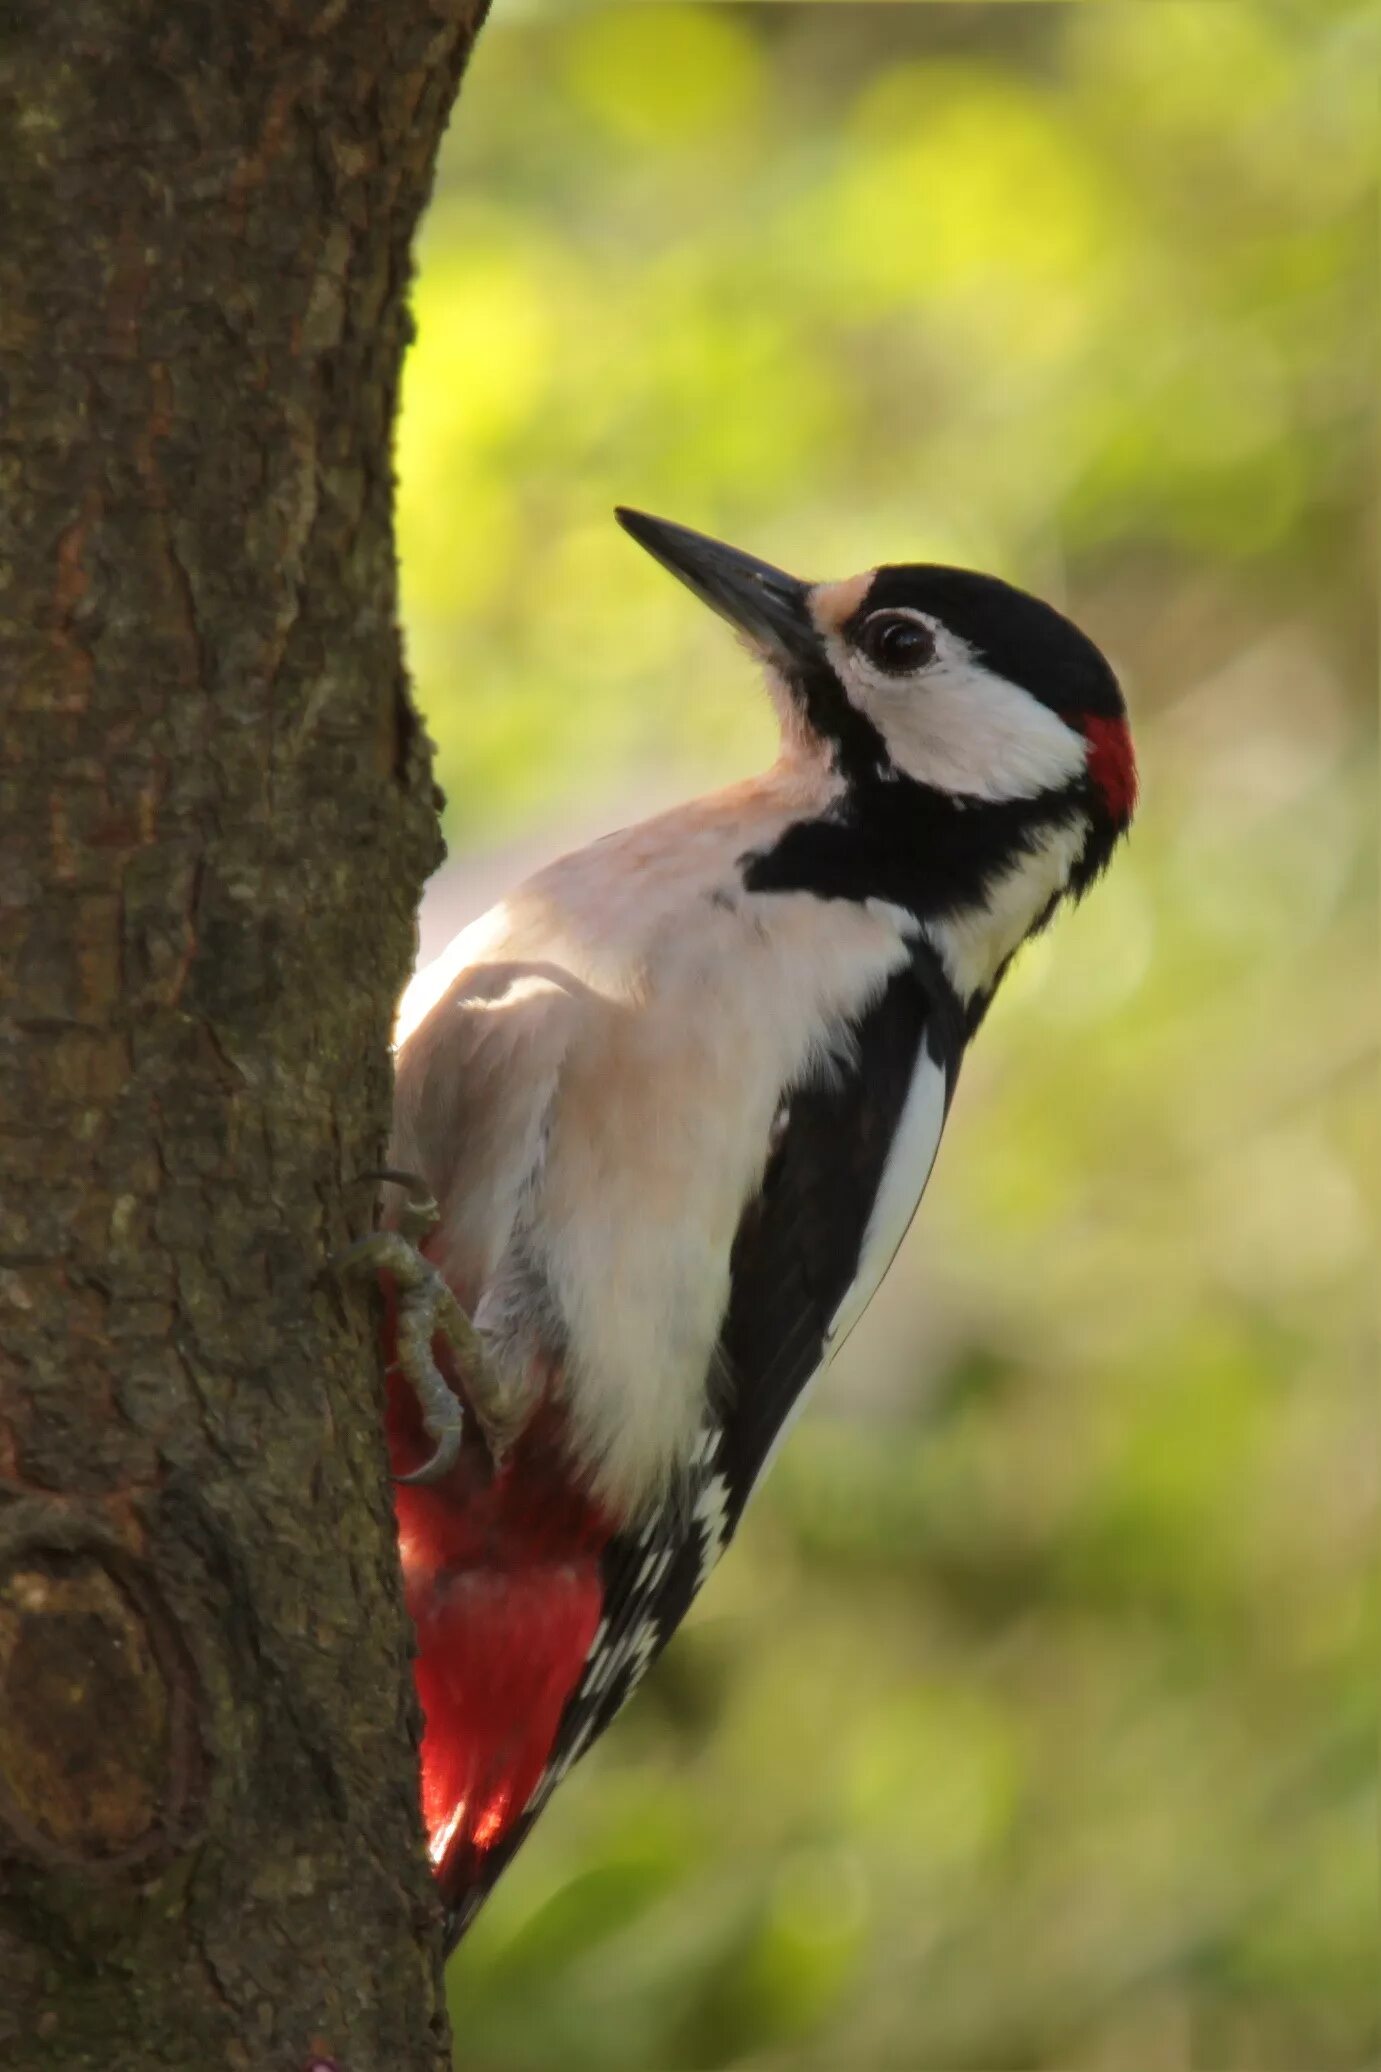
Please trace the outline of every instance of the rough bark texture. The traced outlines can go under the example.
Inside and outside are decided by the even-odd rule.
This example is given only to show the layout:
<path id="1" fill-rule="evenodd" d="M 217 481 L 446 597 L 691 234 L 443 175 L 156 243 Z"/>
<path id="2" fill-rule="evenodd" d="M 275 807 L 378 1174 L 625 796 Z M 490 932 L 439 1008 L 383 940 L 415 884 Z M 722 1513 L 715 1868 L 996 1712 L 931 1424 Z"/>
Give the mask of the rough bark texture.
<path id="1" fill-rule="evenodd" d="M 389 1103 L 387 1027 L 410 957 L 416 893 L 439 852 L 427 751 L 409 702 L 396 633 L 389 441 L 402 353 L 410 240 L 482 0 L 8 0 L 0 25 L 0 924 L 0 2063 L 46 2068 L 301 2067 L 325 2057 L 354 2072 L 444 2065 L 438 1927 L 421 1845 L 407 1630 L 398 1589 L 369 1304 L 324 1271 L 328 1255 L 367 1225 Z"/>

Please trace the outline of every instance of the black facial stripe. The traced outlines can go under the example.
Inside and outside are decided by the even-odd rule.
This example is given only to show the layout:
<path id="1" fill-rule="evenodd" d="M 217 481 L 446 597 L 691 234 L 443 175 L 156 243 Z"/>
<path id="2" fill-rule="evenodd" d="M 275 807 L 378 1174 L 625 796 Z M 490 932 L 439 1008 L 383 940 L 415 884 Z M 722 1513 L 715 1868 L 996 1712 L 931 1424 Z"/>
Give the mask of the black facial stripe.
<path id="1" fill-rule="evenodd" d="M 887 900 L 923 920 L 942 918 L 982 898 L 987 882 L 1036 844 L 1042 834 L 1089 810 L 1086 781 L 1032 799 L 991 802 L 962 801 L 903 777 L 851 788 L 824 816 L 792 823 L 771 848 L 749 853 L 739 860 L 743 883 L 749 892 L 806 891 L 825 899 Z"/>
<path id="2" fill-rule="evenodd" d="M 1122 717 L 1126 708 L 1113 670 L 1093 642 L 1052 606 L 998 579 L 971 571 L 934 565 L 881 566 L 864 600 L 841 630 L 847 640 L 855 639 L 865 619 L 881 608 L 905 608 L 925 612 L 968 643 L 986 667 L 1026 690 L 1039 701 L 1058 711 Z"/>
<path id="3" fill-rule="evenodd" d="M 817 665 L 801 667 L 792 674 L 791 685 L 813 734 L 834 746 L 837 768 L 850 784 L 863 784 L 876 778 L 889 768 L 889 760 L 882 734 L 866 716 L 853 705 L 832 668 L 822 659 Z"/>

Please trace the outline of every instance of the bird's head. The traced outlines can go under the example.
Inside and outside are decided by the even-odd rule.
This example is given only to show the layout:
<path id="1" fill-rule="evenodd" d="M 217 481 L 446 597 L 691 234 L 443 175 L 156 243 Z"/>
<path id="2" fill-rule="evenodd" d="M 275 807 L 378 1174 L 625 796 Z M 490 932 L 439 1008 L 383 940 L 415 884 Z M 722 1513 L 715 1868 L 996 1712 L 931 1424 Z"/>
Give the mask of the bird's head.
<path id="1" fill-rule="evenodd" d="M 1081 837 L 1070 851 L 1068 884 L 1081 891 L 1106 863 L 1133 812 L 1138 781 L 1126 710 L 1116 676 L 1094 643 L 1051 606 L 995 577 L 934 564 L 885 565 L 838 582 L 806 582 L 714 540 L 662 520 L 620 508 L 618 520 L 639 543 L 737 630 L 766 665 L 788 739 L 826 754 L 854 796 L 888 797 L 887 819 L 895 823 L 900 794 L 913 793 L 918 814 L 926 819 L 926 804 L 963 809 L 968 823 L 1076 826 Z"/>

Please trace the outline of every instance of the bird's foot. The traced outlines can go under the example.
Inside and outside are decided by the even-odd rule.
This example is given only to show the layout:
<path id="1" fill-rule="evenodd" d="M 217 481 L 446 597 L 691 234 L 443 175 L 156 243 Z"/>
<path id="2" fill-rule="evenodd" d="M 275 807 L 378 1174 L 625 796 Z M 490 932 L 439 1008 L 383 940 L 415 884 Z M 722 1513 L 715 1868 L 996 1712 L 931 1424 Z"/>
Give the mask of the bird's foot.
<path id="1" fill-rule="evenodd" d="M 376 1231 L 347 1247 L 332 1263 L 346 1277 L 368 1276 L 383 1270 L 391 1275 L 397 1294 L 395 1367 L 413 1388 L 434 1453 L 418 1468 L 396 1479 L 407 1485 L 437 1481 L 455 1464 L 464 1435 L 464 1407 L 437 1365 L 431 1348 L 438 1334 L 450 1346 L 465 1391 L 497 1467 L 526 1420 L 514 1403 L 514 1392 L 493 1373 L 480 1335 L 437 1268 L 424 1257 L 418 1246 L 439 1220 L 439 1207 L 416 1176 L 389 1170 L 367 1176 L 406 1185 L 410 1194 L 399 1218 L 399 1228 Z"/>

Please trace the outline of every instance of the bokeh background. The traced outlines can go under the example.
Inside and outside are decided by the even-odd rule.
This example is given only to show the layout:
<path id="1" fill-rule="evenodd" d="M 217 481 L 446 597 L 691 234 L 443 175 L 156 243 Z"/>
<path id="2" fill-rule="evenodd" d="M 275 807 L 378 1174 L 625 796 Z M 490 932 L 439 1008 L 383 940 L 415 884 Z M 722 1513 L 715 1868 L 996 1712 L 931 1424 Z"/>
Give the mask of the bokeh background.
<path id="1" fill-rule="evenodd" d="M 1097 2072 L 1347 2072 L 1379 2061 L 1374 1243 L 1376 1006 L 1374 544 L 1378 13 L 1336 4 L 526 6 L 499 0 L 468 79 L 425 234 L 399 452 L 407 641 L 448 797 L 451 854 L 424 911 L 422 956 L 538 859 L 771 756 L 766 704 L 727 634 L 614 528 L 619 500 L 725 535 L 806 575 L 841 575 L 883 559 L 957 559 L 1044 591 L 1087 626 L 1125 675 L 1143 758 L 1143 815 L 1105 885 L 1019 962 L 969 1065 L 932 1188 L 900 1259 L 679 1641 L 546 1815 L 451 1969 L 460 2062 L 472 2072 L 1097 2068 Z"/>

